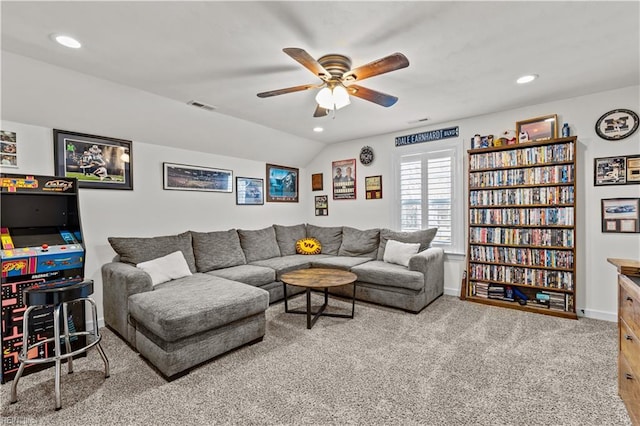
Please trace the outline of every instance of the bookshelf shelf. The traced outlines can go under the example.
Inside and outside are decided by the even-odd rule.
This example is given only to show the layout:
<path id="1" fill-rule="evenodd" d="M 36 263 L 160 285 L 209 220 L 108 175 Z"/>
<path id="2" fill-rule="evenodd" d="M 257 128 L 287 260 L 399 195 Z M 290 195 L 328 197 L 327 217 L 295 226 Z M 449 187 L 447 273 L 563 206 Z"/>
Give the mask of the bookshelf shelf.
<path id="1" fill-rule="evenodd" d="M 466 299 L 475 302 L 568 318 L 577 318 L 575 306 L 575 252 L 576 136 L 512 145 L 468 150 L 469 241 L 467 253 L 467 280 Z"/>

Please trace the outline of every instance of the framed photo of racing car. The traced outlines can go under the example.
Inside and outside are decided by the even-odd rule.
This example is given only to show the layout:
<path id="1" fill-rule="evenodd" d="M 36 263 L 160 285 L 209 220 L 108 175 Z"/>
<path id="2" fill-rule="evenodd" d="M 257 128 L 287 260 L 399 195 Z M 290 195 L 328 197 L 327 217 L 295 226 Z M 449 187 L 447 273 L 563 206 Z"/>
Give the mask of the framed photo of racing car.
<path id="1" fill-rule="evenodd" d="M 639 214 L 640 206 L 640 198 L 615 198 L 613 199 L 602 199 L 602 232 L 611 233 L 640 233 L 640 218 Z"/>
<path id="2" fill-rule="evenodd" d="M 79 188 L 113 189 L 133 190 L 132 171 L 132 141 L 54 129 L 53 129 L 55 173 L 60 176 L 77 178 Z"/>

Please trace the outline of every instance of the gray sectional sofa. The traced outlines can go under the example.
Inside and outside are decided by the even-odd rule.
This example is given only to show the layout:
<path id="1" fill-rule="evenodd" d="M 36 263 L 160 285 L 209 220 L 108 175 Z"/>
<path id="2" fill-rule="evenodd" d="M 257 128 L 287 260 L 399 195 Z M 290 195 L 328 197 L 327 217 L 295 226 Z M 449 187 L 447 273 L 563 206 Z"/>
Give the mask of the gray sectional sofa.
<path id="1" fill-rule="evenodd" d="M 202 232 L 189 231 L 178 235 L 146 238 L 112 237 L 108 239 L 117 255 L 115 260 L 102 266 L 104 315 L 105 323 L 155 366 L 161 373 L 170 378 L 214 357 L 246 344 L 261 340 L 265 333 L 265 312 L 269 305 L 283 298 L 282 274 L 300 268 L 327 267 L 349 270 L 357 275 L 356 299 L 417 313 L 443 293 L 444 281 L 444 251 L 430 246 L 437 229 L 409 232 L 396 232 L 386 229 L 359 230 L 351 227 L 326 227 L 301 224 L 292 226 L 273 225 L 263 229 Z M 183 253 L 188 275 L 155 285 L 149 274 L 135 265 L 165 256 L 176 251 Z M 418 253 L 409 257 L 408 266 L 385 262 L 385 246 L 389 240 L 420 244 Z M 322 245 L 321 254 L 305 255 L 296 254 L 296 241 L 308 237 L 316 238 Z M 333 290 L 339 295 L 351 296 L 352 287 Z M 288 287 L 288 295 L 303 291 L 298 288 Z"/>

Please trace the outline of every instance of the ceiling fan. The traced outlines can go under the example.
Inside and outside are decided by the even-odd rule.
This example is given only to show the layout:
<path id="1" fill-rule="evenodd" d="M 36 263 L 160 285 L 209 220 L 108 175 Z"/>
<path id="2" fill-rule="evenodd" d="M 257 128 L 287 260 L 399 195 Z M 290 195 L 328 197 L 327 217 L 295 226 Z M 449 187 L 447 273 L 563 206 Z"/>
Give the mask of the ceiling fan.
<path id="1" fill-rule="evenodd" d="M 308 69 L 321 79 L 323 83 L 302 85 L 259 93 L 257 97 L 264 98 L 311 89 L 322 88 L 316 96 L 317 106 L 313 117 L 322 117 L 327 115 L 330 110 L 336 110 L 350 104 L 349 94 L 385 107 L 389 107 L 395 104 L 399 98 L 352 83 L 371 77 L 404 68 L 409 66 L 409 60 L 401 53 L 395 53 L 351 70 L 351 61 L 349 57 L 338 54 L 329 54 L 321 57 L 317 60 L 303 49 L 299 48 L 283 48 L 284 52 Z"/>

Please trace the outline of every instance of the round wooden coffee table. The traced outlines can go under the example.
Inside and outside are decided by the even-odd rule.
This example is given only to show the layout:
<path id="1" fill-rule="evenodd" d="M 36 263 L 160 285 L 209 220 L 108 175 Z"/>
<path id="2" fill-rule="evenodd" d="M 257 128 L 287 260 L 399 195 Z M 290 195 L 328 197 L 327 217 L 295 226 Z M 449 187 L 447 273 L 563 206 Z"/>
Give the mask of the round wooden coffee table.
<path id="1" fill-rule="evenodd" d="M 339 269 L 327 268 L 309 268 L 286 273 L 281 276 L 281 281 L 283 282 L 285 311 L 286 313 L 305 314 L 307 317 L 307 329 L 311 329 L 315 323 L 319 316 L 327 316 L 345 318 L 353 318 L 355 309 L 355 296 L 357 275 L 353 273 Z M 352 307 L 351 314 L 324 313 L 324 311 L 328 304 L 328 289 L 331 287 L 336 287 L 353 284 Z M 296 286 L 306 288 L 306 311 L 292 310 L 288 310 L 287 284 Z M 311 289 L 324 289 L 324 303 L 316 313 L 311 312 Z"/>

